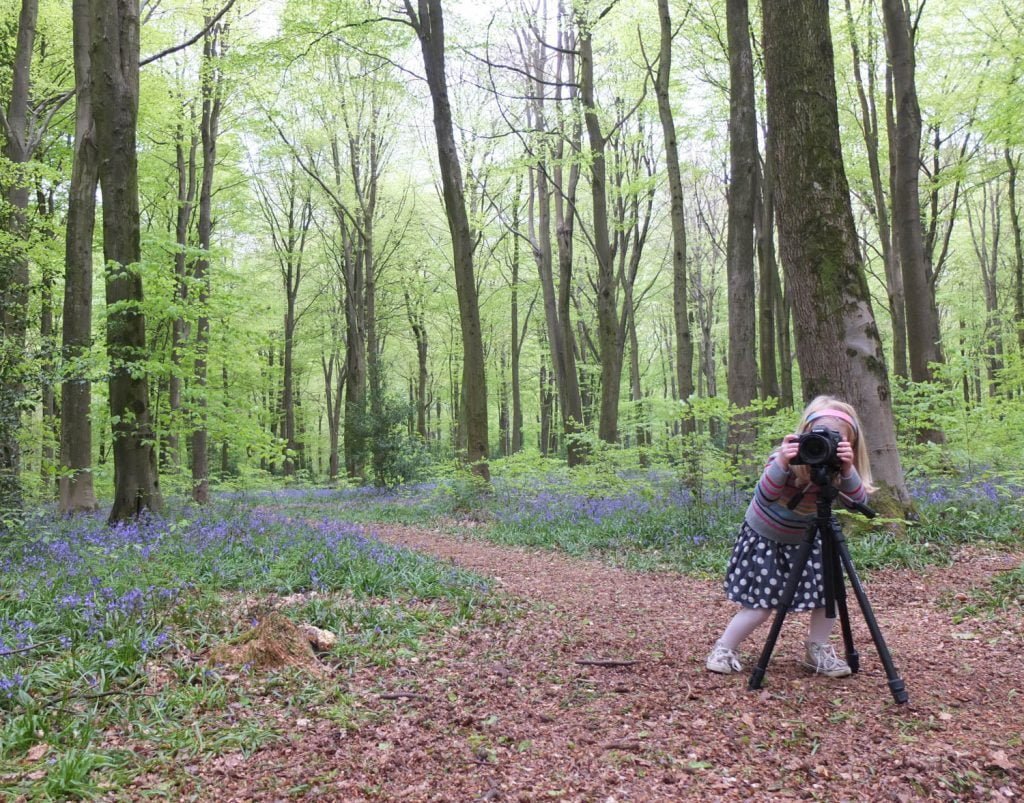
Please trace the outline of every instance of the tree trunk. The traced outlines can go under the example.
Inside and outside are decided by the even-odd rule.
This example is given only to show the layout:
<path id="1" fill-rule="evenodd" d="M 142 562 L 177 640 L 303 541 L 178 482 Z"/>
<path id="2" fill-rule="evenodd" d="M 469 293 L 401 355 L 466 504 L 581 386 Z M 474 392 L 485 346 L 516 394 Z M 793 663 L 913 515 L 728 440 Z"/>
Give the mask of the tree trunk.
<path id="1" fill-rule="evenodd" d="M 1000 254 L 1001 220 L 1002 199 L 998 184 L 992 189 L 986 182 L 980 186 L 980 203 L 976 218 L 968 205 L 967 220 L 981 274 L 986 316 L 983 323 L 983 347 L 985 351 L 986 373 L 989 397 L 995 397 L 999 391 L 999 375 L 1003 366 L 1002 359 L 1002 328 L 999 303 L 998 270 Z"/>
<path id="2" fill-rule="evenodd" d="M 1010 219 L 1014 245 L 1014 261 L 1013 266 L 1014 284 L 1014 321 L 1016 326 L 1018 343 L 1022 358 L 1024 358 L 1024 247 L 1022 247 L 1022 232 L 1016 194 L 1017 186 L 1018 157 L 1007 148 L 1004 152 L 1004 156 L 1008 169 L 1008 196 Z"/>
<path id="3" fill-rule="evenodd" d="M 672 25 L 668 0 L 658 0 L 660 39 L 658 70 L 655 80 L 655 90 L 665 146 L 667 176 L 670 195 L 670 215 L 672 234 L 673 315 L 675 338 L 675 376 L 678 397 L 686 403 L 693 394 L 693 359 L 694 347 L 689 323 L 687 277 L 687 238 L 684 197 L 678 153 L 677 136 L 669 94 L 672 57 Z M 692 419 L 688 415 L 684 419 L 684 430 L 692 429 Z"/>
<path id="4" fill-rule="evenodd" d="M 606 148 L 607 142 L 598 118 L 595 97 L 592 33 L 589 21 L 579 20 L 580 93 L 590 148 L 589 162 L 593 226 L 592 236 L 595 257 L 597 264 L 596 299 L 601 370 L 601 392 L 598 437 L 607 443 L 615 443 L 618 435 L 618 408 L 621 389 L 622 343 L 618 321 L 617 282 L 614 269 L 609 229 Z"/>
<path id="5" fill-rule="evenodd" d="M 914 48 L 909 21 L 903 0 L 882 0 L 887 48 L 892 68 L 896 115 L 895 126 L 895 141 L 891 143 L 895 158 L 895 178 L 893 204 L 893 223 L 906 296 L 915 300 L 906 309 L 906 315 L 910 376 L 914 382 L 930 381 L 933 377 L 931 364 L 943 362 L 934 289 L 927 275 L 919 193 L 921 130 L 921 116 L 916 91 Z M 928 439 L 938 442 L 944 440 L 941 432 L 931 432 Z"/>
<path id="6" fill-rule="evenodd" d="M 793 364 L 792 360 L 793 350 L 790 326 L 791 312 L 791 305 L 788 293 L 783 290 L 781 284 L 777 284 L 775 299 L 777 340 L 779 345 L 780 363 L 780 403 L 783 408 L 791 408 L 795 407 Z"/>
<path id="7" fill-rule="evenodd" d="M 199 140 L 194 131 L 190 133 L 187 155 L 183 145 L 184 133 L 179 126 L 176 147 L 176 163 L 178 184 L 177 207 L 175 226 L 175 277 L 176 285 L 175 296 L 182 311 L 171 321 L 171 357 L 173 366 L 168 382 L 168 406 L 170 414 L 170 426 L 166 441 L 166 454 L 162 459 L 162 466 L 168 462 L 175 470 L 180 467 L 181 461 L 179 435 L 183 380 L 181 372 L 182 354 L 189 336 L 188 325 L 184 313 L 189 295 L 187 248 L 189 244 L 189 233 L 196 192 L 196 156 Z"/>
<path id="8" fill-rule="evenodd" d="M 510 330 L 512 346 L 511 351 L 511 414 L 510 453 L 515 454 L 523 449 L 523 417 L 521 393 L 520 366 L 523 343 L 528 331 L 530 312 L 529 310 L 521 329 L 519 321 L 520 251 L 520 239 L 516 237 L 513 243 L 513 251 L 511 265 L 511 285 Z M 513 214 L 513 228 L 518 231 L 520 224 L 520 203 L 522 192 L 522 177 L 518 176 L 515 187 L 516 191 Z"/>
<path id="9" fill-rule="evenodd" d="M 853 57 L 853 68 L 861 112 L 861 127 L 868 160 L 874 203 L 871 209 L 876 222 L 884 266 L 893 340 L 893 373 L 900 377 L 909 378 L 907 360 L 906 307 L 903 280 L 897 252 L 893 246 L 888 207 L 879 156 L 879 131 L 875 85 L 875 65 L 871 58 L 866 63 L 867 89 L 861 74 L 862 57 L 856 33 L 850 0 L 845 0 L 849 33 Z M 873 54 L 875 42 L 873 16 L 867 16 L 869 27 L 868 53 Z M 887 122 L 890 117 L 887 104 Z"/>
<path id="10" fill-rule="evenodd" d="M 4 227 L 11 241 L 0 255 L 0 346 L 3 350 L 0 360 L 3 372 L 0 376 L 0 511 L 6 513 L 22 509 L 19 438 L 23 400 L 26 392 L 26 343 L 28 312 L 29 266 L 27 240 L 29 236 L 28 211 L 30 193 L 28 176 L 23 173 L 22 166 L 31 160 L 34 148 L 30 123 L 30 73 L 34 47 L 38 12 L 38 0 L 23 0 L 19 16 L 8 106 L 0 115 L 4 137 L 3 154 L 13 165 L 12 175 L 5 183 Z"/>
<path id="11" fill-rule="evenodd" d="M 220 61 L 225 53 L 224 37 L 227 30 L 227 24 L 218 23 L 209 29 L 203 40 L 202 116 L 200 130 L 202 149 L 202 178 L 199 195 L 198 236 L 201 253 L 194 263 L 192 277 L 198 289 L 199 314 L 196 325 L 196 357 L 194 371 L 195 388 L 192 415 L 191 455 L 192 499 L 200 505 L 209 502 L 209 473 L 207 411 L 207 379 L 210 332 L 209 314 L 206 308 L 211 286 L 209 256 L 212 245 L 213 218 L 212 212 L 213 181 L 216 164 L 220 117 L 222 110 L 222 86 Z M 205 24 L 209 27 L 212 20 L 208 17 Z"/>
<path id="12" fill-rule="evenodd" d="M 367 376 L 367 344 L 364 317 L 364 284 L 363 261 L 360 253 L 361 247 L 357 241 L 358 233 L 351 231 L 343 216 L 339 212 L 338 221 L 343 243 L 342 269 L 345 292 L 344 304 L 346 327 L 346 366 L 344 439 L 346 471 L 349 478 L 360 482 L 364 479 L 366 458 Z"/>
<path id="13" fill-rule="evenodd" d="M 417 378 L 415 388 L 416 422 L 416 431 L 421 442 L 425 444 L 429 439 L 428 423 L 429 403 L 427 397 L 427 389 L 429 376 L 428 369 L 428 339 L 425 320 L 421 306 L 418 302 L 414 305 L 408 289 L 405 289 L 404 296 L 408 319 L 416 346 L 417 354 Z"/>
<path id="14" fill-rule="evenodd" d="M 473 261 L 473 239 L 465 204 L 462 171 L 455 139 L 445 71 L 445 43 L 441 0 L 418 0 L 418 11 L 413 8 L 410 0 L 404 0 L 406 11 L 420 41 L 427 81 L 434 109 L 434 123 L 444 200 L 453 247 L 453 258 L 463 346 L 463 384 L 465 391 L 465 412 L 467 447 L 466 457 L 474 473 L 489 482 L 490 478 L 488 463 L 488 417 L 484 353 Z"/>
<path id="15" fill-rule="evenodd" d="M 340 412 L 343 388 L 343 381 L 335 379 L 335 373 L 342 374 L 338 352 L 332 350 L 329 355 L 321 354 L 321 362 L 324 380 L 325 400 L 329 435 L 328 458 L 328 478 L 333 483 L 337 478 L 340 467 L 339 450 L 340 436 Z"/>
<path id="16" fill-rule="evenodd" d="M 63 515 L 94 510 L 98 507 L 93 484 L 91 452 L 91 387 L 83 363 L 92 341 L 92 250 L 95 216 L 95 202 L 98 179 L 98 160 L 91 103 L 91 77 L 89 51 L 91 44 L 91 18 L 88 0 L 73 0 L 73 39 L 76 94 L 74 155 L 69 189 L 66 228 L 62 347 L 65 375 L 61 388 L 61 415 L 59 509 Z"/>
<path id="17" fill-rule="evenodd" d="M 550 383 L 546 366 L 542 363 L 540 367 L 539 384 L 540 406 L 539 451 L 544 457 L 551 453 L 551 432 L 553 413 L 552 409 L 553 395 L 550 389 Z"/>
<path id="18" fill-rule="evenodd" d="M 147 356 L 142 279 L 137 270 L 141 255 L 136 139 L 139 81 L 139 28 L 138 5 L 135 0 L 92 0 L 91 88 L 99 164 L 99 180 L 103 201 L 103 238 L 106 269 L 107 345 L 110 362 L 109 398 L 114 442 L 114 501 L 109 518 L 112 523 L 138 516 L 144 510 L 160 510 L 161 503 L 144 362 Z"/>
<path id="19" fill-rule="evenodd" d="M 510 453 L 511 442 L 510 391 L 507 373 L 509 359 L 506 351 L 502 349 L 499 358 L 498 416 L 498 440 L 499 454 L 503 457 L 507 457 Z"/>
<path id="20" fill-rule="evenodd" d="M 758 345 L 760 361 L 760 386 L 762 399 L 779 399 L 781 394 L 776 357 L 778 311 L 776 300 L 781 291 L 775 250 L 774 203 L 775 182 L 770 158 L 765 161 L 763 172 L 759 165 L 754 217 L 758 266 Z"/>
<path id="21" fill-rule="evenodd" d="M 729 331 L 728 360 L 728 395 L 730 403 L 738 408 L 747 408 L 756 396 L 757 373 L 755 336 L 754 225 L 756 174 L 758 155 L 755 110 L 753 64 L 750 39 L 747 0 L 727 0 L 726 7 L 730 78 L 730 117 L 729 121 L 730 169 L 728 200 L 727 278 Z M 729 431 L 732 441 L 749 442 L 754 434 L 740 424 L 741 432 Z"/>
<path id="22" fill-rule="evenodd" d="M 843 397 L 857 408 L 864 423 L 875 476 L 900 511 L 910 504 L 897 449 L 888 376 L 863 269 L 841 151 L 828 6 L 816 0 L 795 0 L 785 4 L 764 3 L 763 18 L 768 125 L 775 155 L 778 186 L 780 249 L 793 301 L 796 342 L 805 398 L 828 392 Z"/>
<path id="23" fill-rule="evenodd" d="M 42 433 L 41 443 L 40 478 L 44 485 L 52 481 L 56 467 L 54 447 L 57 435 L 57 410 L 53 379 L 56 366 L 56 349 L 54 325 L 54 286 L 55 272 L 51 263 L 44 260 L 40 266 L 39 296 L 40 300 L 39 335 L 39 390 Z M 38 183 L 36 188 L 37 232 L 46 241 L 56 240 L 56 232 L 53 227 L 55 217 L 54 187 L 45 188 Z"/>

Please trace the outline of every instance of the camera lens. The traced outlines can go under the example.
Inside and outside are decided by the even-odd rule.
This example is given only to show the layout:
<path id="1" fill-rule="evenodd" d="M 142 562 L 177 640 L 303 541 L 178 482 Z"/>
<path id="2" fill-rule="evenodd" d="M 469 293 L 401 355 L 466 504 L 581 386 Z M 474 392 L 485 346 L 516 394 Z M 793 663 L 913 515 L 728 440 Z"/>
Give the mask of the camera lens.
<path id="1" fill-rule="evenodd" d="M 798 453 L 801 460 L 808 465 L 819 465 L 829 461 L 832 455 L 832 444 L 826 437 L 813 433 L 806 433 L 800 440 Z"/>

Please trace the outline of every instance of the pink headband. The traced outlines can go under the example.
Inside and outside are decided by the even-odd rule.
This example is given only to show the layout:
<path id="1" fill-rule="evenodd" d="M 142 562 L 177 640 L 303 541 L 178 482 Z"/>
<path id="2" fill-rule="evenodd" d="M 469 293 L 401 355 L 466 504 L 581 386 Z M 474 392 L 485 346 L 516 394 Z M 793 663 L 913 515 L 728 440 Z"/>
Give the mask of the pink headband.
<path id="1" fill-rule="evenodd" d="M 852 416 L 840 410 L 832 408 L 825 408 L 808 415 L 806 421 L 809 423 L 820 418 L 828 417 L 837 419 L 847 423 L 853 428 L 854 434 L 859 431 L 858 427 Z"/>

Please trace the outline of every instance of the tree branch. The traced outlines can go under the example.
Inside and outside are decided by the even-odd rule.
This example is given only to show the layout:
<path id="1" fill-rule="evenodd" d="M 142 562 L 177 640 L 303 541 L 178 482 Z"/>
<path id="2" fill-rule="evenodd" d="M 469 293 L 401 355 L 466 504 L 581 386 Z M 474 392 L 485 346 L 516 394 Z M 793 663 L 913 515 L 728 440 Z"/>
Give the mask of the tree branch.
<path id="1" fill-rule="evenodd" d="M 194 36 L 188 40 L 184 42 L 166 49 L 146 58 L 141 60 L 139 64 L 140 68 L 169 55 L 189 47 L 197 42 L 209 33 L 231 8 L 234 4 L 235 0 L 228 0 L 224 7 L 209 21 L 207 25 Z"/>

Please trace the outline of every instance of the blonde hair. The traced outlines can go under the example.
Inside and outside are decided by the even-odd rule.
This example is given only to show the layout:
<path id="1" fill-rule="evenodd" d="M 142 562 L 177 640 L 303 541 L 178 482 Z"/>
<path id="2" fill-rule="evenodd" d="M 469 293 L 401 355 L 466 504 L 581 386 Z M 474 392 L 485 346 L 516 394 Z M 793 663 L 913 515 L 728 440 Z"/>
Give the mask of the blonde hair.
<path id="1" fill-rule="evenodd" d="M 834 425 L 845 424 L 852 429 L 854 456 L 854 465 L 868 494 L 876 490 L 872 477 L 868 447 L 863 434 L 863 429 L 858 414 L 853 406 L 832 396 L 822 395 L 813 399 L 802 413 L 798 432 L 808 432 L 815 425 L 820 426 L 830 422 Z M 806 466 L 794 466 L 793 471 L 804 481 L 810 481 L 809 471 Z M 828 416 L 828 410 L 833 410 L 849 418 Z"/>

